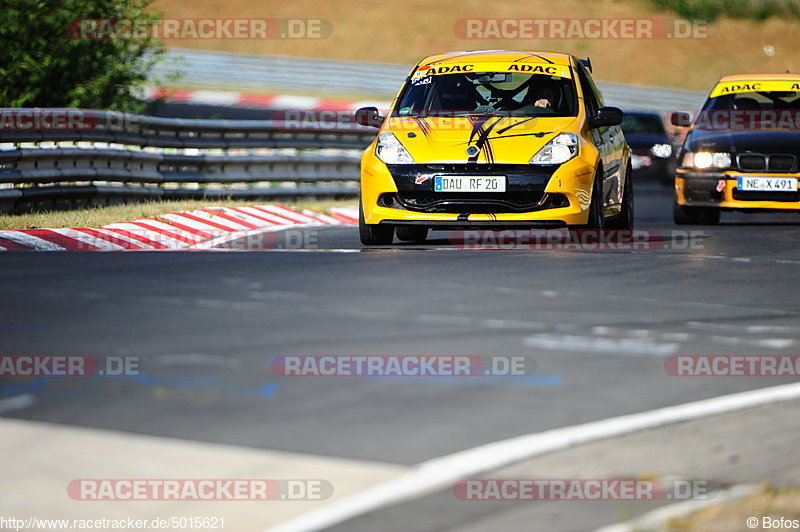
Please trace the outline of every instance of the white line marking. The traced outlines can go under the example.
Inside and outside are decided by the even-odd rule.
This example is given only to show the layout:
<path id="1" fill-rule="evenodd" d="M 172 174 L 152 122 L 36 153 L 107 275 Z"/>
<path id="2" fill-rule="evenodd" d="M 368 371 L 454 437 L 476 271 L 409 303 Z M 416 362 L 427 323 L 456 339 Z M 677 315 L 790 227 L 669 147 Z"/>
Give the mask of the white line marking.
<path id="1" fill-rule="evenodd" d="M 32 406 L 35 402 L 35 397 L 31 394 L 22 394 L 20 395 L 0 400 L 0 413 L 4 413 L 9 411 L 20 410 Z"/>
<path id="2" fill-rule="evenodd" d="M 541 334 L 525 338 L 522 343 L 529 347 L 559 351 L 596 352 L 622 354 L 668 355 L 677 351 L 680 346 L 676 343 L 660 343 L 649 339 L 639 338 L 619 338 L 591 337 L 572 335 L 548 334 Z"/>
<path id="3" fill-rule="evenodd" d="M 458 452 L 418 464 L 408 473 L 394 480 L 388 481 L 351 496 L 270 528 L 269 532 L 290 532 L 322 530 L 371 511 L 444 488 L 460 479 L 476 475 L 543 454 L 562 450 L 573 446 L 653 428 L 772 403 L 800 398 L 800 382 L 753 390 L 627 415 L 506 439 Z"/>
<path id="4" fill-rule="evenodd" d="M 689 321 L 685 323 L 687 327 L 695 329 L 714 330 L 725 330 L 744 331 L 755 334 L 764 333 L 800 333 L 800 327 L 783 325 L 748 325 L 716 323 L 696 321 Z"/>
<path id="5" fill-rule="evenodd" d="M 152 358 L 151 365 L 159 367 L 169 366 L 198 365 L 215 366 L 222 367 L 234 370 L 240 367 L 241 363 L 236 359 L 215 355 L 199 353 L 187 353 L 183 354 L 169 354 L 157 355 Z"/>

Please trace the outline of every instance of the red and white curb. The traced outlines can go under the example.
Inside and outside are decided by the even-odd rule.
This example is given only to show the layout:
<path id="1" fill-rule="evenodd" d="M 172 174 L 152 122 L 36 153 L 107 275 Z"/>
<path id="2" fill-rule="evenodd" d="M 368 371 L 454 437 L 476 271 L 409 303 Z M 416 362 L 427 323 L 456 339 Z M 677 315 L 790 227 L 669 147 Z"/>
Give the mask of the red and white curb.
<path id="1" fill-rule="evenodd" d="M 170 213 L 129 222 L 115 223 L 99 228 L 67 228 L 10 230 L 0 231 L 0 251 L 32 250 L 41 251 L 191 250 L 224 247 L 225 243 L 251 235 L 261 234 L 293 227 L 309 227 L 331 225 L 349 225 L 357 223 L 358 216 L 356 208 L 332 208 L 327 214 L 308 210 L 301 211 L 275 205 L 227 207 L 210 207 L 189 211 Z M 268 239 L 266 243 L 261 239 L 261 249 L 269 248 L 269 242 L 275 242 Z"/>
<path id="2" fill-rule="evenodd" d="M 325 111 L 336 111 L 353 112 L 362 107 L 376 107 L 382 110 L 388 109 L 388 101 L 351 101 L 328 99 L 308 96 L 249 93 L 229 91 L 194 90 L 179 90 L 148 88 L 142 94 L 143 99 L 151 101 L 163 99 L 170 102 L 227 107 L 239 107 L 284 110 Z"/>

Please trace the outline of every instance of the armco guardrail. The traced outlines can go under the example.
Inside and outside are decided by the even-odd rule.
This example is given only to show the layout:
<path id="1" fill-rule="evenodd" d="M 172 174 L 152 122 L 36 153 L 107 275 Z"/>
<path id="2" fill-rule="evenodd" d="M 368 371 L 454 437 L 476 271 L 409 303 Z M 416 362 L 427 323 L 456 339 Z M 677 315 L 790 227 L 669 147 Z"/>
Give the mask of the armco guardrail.
<path id="1" fill-rule="evenodd" d="M 358 180 L 359 151 L 370 143 L 377 130 L 336 124 L 336 129 L 326 129 L 303 123 L 262 121 L 187 120 L 159 118 L 110 112 L 72 109 L 0 109 L 0 212 L 11 212 L 155 198 L 263 198 L 308 196 L 323 197 L 352 197 L 357 194 L 354 182 Z"/>
<path id="2" fill-rule="evenodd" d="M 408 64 L 348 61 L 280 56 L 270 56 L 172 48 L 164 61 L 155 67 L 153 73 L 155 80 L 164 79 L 171 73 L 180 72 L 183 82 L 194 87 L 294 94 L 298 93 L 338 95 L 359 95 L 384 101 L 389 104 L 413 66 Z M 607 105 L 617 106 L 625 110 L 645 110 L 661 113 L 676 110 L 692 110 L 700 108 L 705 98 L 704 92 L 658 87 L 649 87 L 599 81 L 598 85 Z M 596 77 L 603 78 L 602 65 L 596 63 Z"/>

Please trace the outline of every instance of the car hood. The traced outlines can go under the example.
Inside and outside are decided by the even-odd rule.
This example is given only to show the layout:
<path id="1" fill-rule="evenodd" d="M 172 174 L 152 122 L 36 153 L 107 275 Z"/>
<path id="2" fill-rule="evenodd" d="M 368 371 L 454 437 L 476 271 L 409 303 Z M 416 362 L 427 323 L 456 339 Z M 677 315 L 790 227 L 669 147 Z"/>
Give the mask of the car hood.
<path id="1" fill-rule="evenodd" d="M 572 126 L 577 119 L 573 117 L 505 117 L 476 115 L 467 117 L 393 117 L 388 120 L 381 133 L 393 133 L 409 152 L 416 163 L 464 163 L 525 164 L 549 141 Z"/>
<path id="2" fill-rule="evenodd" d="M 727 151 L 738 153 L 750 151 L 764 153 L 790 153 L 795 154 L 800 153 L 800 131 L 794 130 L 712 130 L 694 129 L 688 135 L 684 146 L 691 151 Z"/>

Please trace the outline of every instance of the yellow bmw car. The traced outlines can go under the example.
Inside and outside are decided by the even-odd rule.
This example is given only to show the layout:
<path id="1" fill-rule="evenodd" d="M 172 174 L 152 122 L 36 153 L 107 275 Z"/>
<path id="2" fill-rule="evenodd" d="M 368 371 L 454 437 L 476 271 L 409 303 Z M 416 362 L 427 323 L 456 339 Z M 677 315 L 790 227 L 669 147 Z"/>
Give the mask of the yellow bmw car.
<path id="1" fill-rule="evenodd" d="M 361 108 L 356 113 L 356 122 L 380 128 L 375 141 L 365 150 L 361 163 L 360 206 L 360 239 L 366 246 L 391 244 L 395 235 L 403 241 L 423 241 L 429 230 L 581 227 L 631 229 L 633 225 L 633 193 L 629 150 L 620 127 L 622 110 L 606 106 L 591 77 L 591 63 L 566 54 L 524 51 L 479 51 L 442 54 L 425 58 L 413 69 L 394 100 L 388 117 L 380 117 L 376 108 Z"/>
<path id="2" fill-rule="evenodd" d="M 690 128 L 678 153 L 678 166 L 675 179 L 674 221 L 678 224 L 718 224 L 722 211 L 754 212 L 773 211 L 800 211 L 800 79 L 799 74 L 753 74 L 722 77 L 711 91 L 703 107 L 694 119 L 686 112 L 674 112 L 670 118 L 673 125 Z"/>

